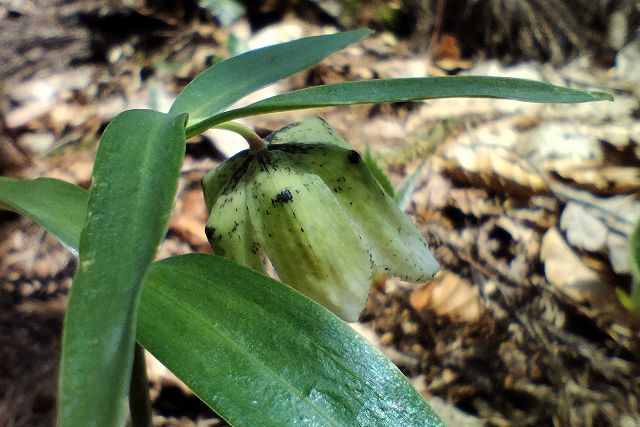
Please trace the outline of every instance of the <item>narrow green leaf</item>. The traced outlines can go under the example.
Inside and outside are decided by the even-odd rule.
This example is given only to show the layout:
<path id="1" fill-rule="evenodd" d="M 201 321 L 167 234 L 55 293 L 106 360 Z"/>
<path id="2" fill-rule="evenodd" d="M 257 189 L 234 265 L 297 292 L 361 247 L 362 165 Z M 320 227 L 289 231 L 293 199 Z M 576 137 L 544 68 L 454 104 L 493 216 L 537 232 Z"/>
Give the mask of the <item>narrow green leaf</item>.
<path id="1" fill-rule="evenodd" d="M 405 178 L 405 179 L 401 186 L 397 191 L 394 197 L 396 204 L 400 209 L 404 211 L 408 208 L 411 197 L 418 179 L 421 175 L 424 167 L 425 161 L 422 161 L 412 174 Z"/>
<path id="2" fill-rule="evenodd" d="M 640 287 L 640 221 L 636 226 L 630 240 L 630 252 L 631 270 L 635 283 L 636 281 Z"/>
<path id="3" fill-rule="evenodd" d="M 152 408 L 149 393 L 149 385 L 145 353 L 145 349 L 141 345 L 136 343 L 134 353 L 134 357 L 129 395 L 130 422 L 132 427 L 152 427 Z"/>
<path id="4" fill-rule="evenodd" d="M 221 257 L 198 254 L 193 254 L 160 261 L 151 268 L 144 287 L 138 325 L 138 341 L 181 379 L 204 401 L 234 426 L 282 426 L 295 425 L 318 426 L 443 426 L 441 422 L 419 394 L 391 362 L 330 312 L 288 287 Z"/>
<path id="5" fill-rule="evenodd" d="M 640 223 L 639 221 L 630 239 L 630 264 L 633 281 L 630 294 L 625 294 L 620 290 L 618 290 L 618 296 L 626 307 L 631 311 L 637 314 L 640 314 Z"/>
<path id="6" fill-rule="evenodd" d="M 74 281 L 65 318 L 59 390 L 58 426 L 109 426 L 122 425 L 132 366 L 137 310 L 143 278 L 155 255 L 157 247 L 164 235 L 177 188 L 177 183 L 185 149 L 185 116 L 172 116 L 148 110 L 132 110 L 121 113 L 108 125 L 101 139 L 95 163 L 87 210 L 87 220 L 80 237 L 79 264 Z"/>
<path id="7" fill-rule="evenodd" d="M 193 136 L 219 123 L 243 117 L 268 113 L 329 106 L 371 103 L 398 102 L 425 99 L 457 97 L 480 97 L 510 99 L 530 102 L 553 103 L 578 103 L 613 99 L 610 94 L 599 92 L 588 92 L 524 79 L 478 76 L 451 76 L 441 77 L 386 79 L 346 82 L 300 89 L 265 99 L 244 107 L 217 114 L 187 128 L 187 136 Z"/>
<path id="8" fill-rule="evenodd" d="M 188 84 L 175 101 L 170 110 L 171 114 L 189 113 L 189 126 L 195 125 L 206 118 L 218 113 L 233 103 L 256 90 L 315 64 L 327 56 L 359 40 L 370 33 L 366 28 L 341 33 L 304 38 L 247 52 L 219 63 L 204 71 Z"/>
<path id="9" fill-rule="evenodd" d="M 41 226 L 56 236 L 72 252 L 77 255 L 77 250 L 81 228 L 86 216 L 86 211 L 88 195 L 84 189 L 67 182 L 50 178 L 40 178 L 33 180 L 21 180 L 4 177 L 0 177 L 0 207 L 36 219 Z"/>

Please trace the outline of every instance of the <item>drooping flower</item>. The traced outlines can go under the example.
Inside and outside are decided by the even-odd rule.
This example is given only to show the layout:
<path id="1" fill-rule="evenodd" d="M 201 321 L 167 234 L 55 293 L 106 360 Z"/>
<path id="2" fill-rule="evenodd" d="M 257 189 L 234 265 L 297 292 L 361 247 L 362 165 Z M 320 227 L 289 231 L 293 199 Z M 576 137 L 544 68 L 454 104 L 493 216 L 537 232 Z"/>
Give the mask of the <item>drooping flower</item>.
<path id="1" fill-rule="evenodd" d="M 367 300 L 373 275 L 377 272 L 383 272 L 411 281 L 427 281 L 434 275 L 438 267 L 427 246 L 422 234 L 377 183 L 356 151 L 335 144 L 337 134 L 323 121 L 297 123 L 271 135 L 272 143 L 259 152 L 242 151 L 203 177 L 203 186 L 209 217 L 206 230 L 208 239 L 218 254 L 260 271 L 264 271 L 263 256 L 268 257 L 282 281 L 320 303 L 345 320 L 356 321 Z"/>

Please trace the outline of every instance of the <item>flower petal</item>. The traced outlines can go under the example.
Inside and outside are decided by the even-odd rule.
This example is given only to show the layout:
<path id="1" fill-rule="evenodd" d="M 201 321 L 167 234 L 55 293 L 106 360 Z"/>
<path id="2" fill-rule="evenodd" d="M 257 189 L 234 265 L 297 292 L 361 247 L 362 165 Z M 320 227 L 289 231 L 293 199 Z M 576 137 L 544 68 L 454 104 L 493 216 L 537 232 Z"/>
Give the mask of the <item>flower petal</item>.
<path id="1" fill-rule="evenodd" d="M 413 281 L 426 281 L 433 277 L 439 267 L 429 250 L 424 237 L 408 216 L 401 211 L 379 185 L 366 166 L 357 152 L 332 145 L 285 144 L 272 147 L 272 149 L 287 152 L 295 152 L 296 158 L 304 162 L 320 176 L 350 216 L 371 252 L 376 267 L 402 279 Z"/>
<path id="2" fill-rule="evenodd" d="M 255 232 L 251 224 L 245 198 L 246 186 L 245 176 L 236 176 L 233 182 L 226 182 L 213 188 L 203 183 L 206 195 L 208 189 L 212 193 L 217 190 L 216 199 L 211 201 L 210 213 L 205 230 L 208 239 L 216 254 L 233 260 L 241 264 L 252 268 L 258 271 L 264 272 L 261 249 L 256 239 Z M 237 169 L 228 168 L 224 172 L 228 177 L 227 181 L 233 176 Z M 205 181 L 209 183 L 220 183 L 219 175 Z"/>
<path id="3" fill-rule="evenodd" d="M 320 178 L 309 168 L 288 154 L 266 150 L 258 153 L 247 174 L 247 201 L 251 218 L 260 243 L 283 282 L 295 288 L 328 308 L 346 321 L 356 321 L 366 302 L 371 283 L 372 267 L 370 255 L 346 213 Z"/>
<path id="4" fill-rule="evenodd" d="M 324 120 L 319 117 L 312 117 L 299 122 L 294 123 L 272 133 L 267 137 L 267 141 L 273 144 L 292 143 L 319 144 L 332 144 L 347 148 L 349 147 L 348 143 L 343 139 L 341 135 Z"/>
<path id="5" fill-rule="evenodd" d="M 244 150 L 231 157 L 209 172 L 202 178 L 202 185 L 206 207 L 208 212 L 210 212 L 215 202 L 222 193 L 228 193 L 232 187 L 236 187 L 239 180 L 244 176 L 251 157 L 248 150 Z"/>

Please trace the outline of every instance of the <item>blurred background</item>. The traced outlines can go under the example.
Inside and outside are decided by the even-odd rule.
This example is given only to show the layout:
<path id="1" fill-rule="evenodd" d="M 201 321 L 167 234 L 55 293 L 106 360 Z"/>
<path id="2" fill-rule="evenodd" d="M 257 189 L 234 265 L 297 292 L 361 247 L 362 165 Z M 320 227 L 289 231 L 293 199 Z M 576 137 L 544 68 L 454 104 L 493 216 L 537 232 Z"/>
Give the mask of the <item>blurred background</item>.
<path id="1" fill-rule="evenodd" d="M 96 145 L 108 121 L 125 108 L 154 108 L 165 112 L 184 85 L 210 65 L 247 50 L 297 38 L 359 27 L 375 29 L 374 35 L 289 78 L 261 90 L 242 103 L 302 87 L 350 80 L 466 74 L 523 77 L 576 88 L 612 92 L 616 101 L 576 105 L 542 105 L 483 99 L 453 99 L 325 109 L 258 116 L 243 121 L 265 135 L 295 121 L 319 114 L 361 152 L 368 148 L 398 187 L 410 176 L 413 191 L 403 206 L 426 235 L 443 270 L 430 284 L 410 284 L 388 277 L 376 282 L 365 312 L 354 328 L 380 348 L 407 376 L 450 426 L 640 426 L 639 319 L 620 303 L 618 294 L 632 289 L 628 239 L 640 217 L 640 3 L 635 0 L 269 0 L 260 2 L 229 0 L 1 0 L 0 9 L 0 174 L 15 177 L 53 176 L 88 188 Z M 0 211 L 0 426 L 47 426 L 54 425 L 56 378 L 62 318 L 76 260 L 54 239 L 26 218 Z M 198 183 L 203 173 L 244 147 L 241 139 L 226 131 L 209 131 L 189 143 L 176 208 L 158 257 L 188 252 L 212 252 L 203 233 L 206 214 Z M 155 425 L 226 425 L 160 364 L 149 360 Z"/>

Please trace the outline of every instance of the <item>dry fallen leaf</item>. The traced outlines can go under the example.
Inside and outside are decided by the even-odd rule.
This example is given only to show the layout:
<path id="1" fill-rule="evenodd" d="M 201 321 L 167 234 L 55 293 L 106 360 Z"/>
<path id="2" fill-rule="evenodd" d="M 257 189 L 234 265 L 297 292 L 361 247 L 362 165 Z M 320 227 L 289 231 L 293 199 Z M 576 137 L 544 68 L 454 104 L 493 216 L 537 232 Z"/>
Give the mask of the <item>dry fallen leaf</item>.
<path id="1" fill-rule="evenodd" d="M 542 240 L 540 256 L 541 260 L 544 264 L 546 278 L 557 290 L 579 303 L 587 302 L 598 305 L 616 298 L 611 286 L 603 281 L 598 273 L 585 265 L 569 246 L 557 229 L 551 228 L 545 234 Z"/>
<path id="2" fill-rule="evenodd" d="M 419 312 L 423 312 L 427 310 L 431 310 L 440 316 L 448 316 L 453 320 L 459 322 L 473 322 L 478 321 L 482 312 L 482 307 L 480 302 L 478 289 L 466 280 L 452 272 L 445 271 L 427 284 L 419 287 L 412 292 L 410 296 L 410 303 L 415 310 Z"/>

